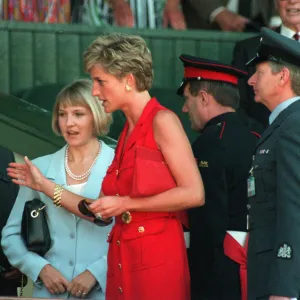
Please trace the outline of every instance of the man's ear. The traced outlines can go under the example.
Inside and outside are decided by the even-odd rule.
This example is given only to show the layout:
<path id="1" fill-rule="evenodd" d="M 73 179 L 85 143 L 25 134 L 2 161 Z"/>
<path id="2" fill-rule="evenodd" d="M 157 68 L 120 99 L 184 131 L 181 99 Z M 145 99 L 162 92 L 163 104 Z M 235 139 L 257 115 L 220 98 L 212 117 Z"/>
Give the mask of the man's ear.
<path id="1" fill-rule="evenodd" d="M 287 68 L 285 67 L 280 71 L 281 75 L 280 81 L 281 85 L 284 85 L 290 80 L 291 76 L 290 70 Z"/>
<path id="2" fill-rule="evenodd" d="M 198 95 L 200 99 L 200 101 L 202 105 L 203 106 L 207 106 L 209 104 L 210 98 L 208 93 L 204 90 L 200 90 Z"/>

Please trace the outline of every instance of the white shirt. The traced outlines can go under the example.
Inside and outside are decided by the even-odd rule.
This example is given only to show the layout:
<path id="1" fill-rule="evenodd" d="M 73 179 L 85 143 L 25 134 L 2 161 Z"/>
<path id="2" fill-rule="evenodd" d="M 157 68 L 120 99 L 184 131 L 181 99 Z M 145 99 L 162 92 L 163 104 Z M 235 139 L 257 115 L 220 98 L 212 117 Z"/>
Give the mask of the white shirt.
<path id="1" fill-rule="evenodd" d="M 280 30 L 280 34 L 281 34 L 286 37 L 290 38 L 294 38 L 292 37 L 294 36 L 296 32 L 294 31 L 282 24 Z M 297 33 L 300 35 L 300 32 Z"/>
<path id="2" fill-rule="evenodd" d="M 285 109 L 289 106 L 296 101 L 298 101 L 300 99 L 299 96 L 298 96 L 291 98 L 283 102 L 276 106 L 276 108 L 274 109 L 269 117 L 269 124 L 272 124 L 279 114 Z"/>
<path id="3" fill-rule="evenodd" d="M 80 195 L 84 193 L 84 189 L 87 183 L 88 182 L 83 182 L 83 183 L 68 185 L 65 186 L 66 189 L 75 194 Z M 76 222 L 79 218 L 78 216 L 74 215 L 74 216 L 76 220 Z"/>

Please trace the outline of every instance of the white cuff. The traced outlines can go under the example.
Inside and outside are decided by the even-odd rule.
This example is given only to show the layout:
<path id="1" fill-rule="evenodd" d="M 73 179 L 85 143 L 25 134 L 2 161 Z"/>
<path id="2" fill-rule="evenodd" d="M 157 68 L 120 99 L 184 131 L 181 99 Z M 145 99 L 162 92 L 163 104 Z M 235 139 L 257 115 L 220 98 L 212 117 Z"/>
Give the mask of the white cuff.
<path id="1" fill-rule="evenodd" d="M 273 16 L 270 18 L 269 25 L 271 27 L 279 27 L 282 23 L 281 18 L 278 16 Z"/>
<path id="2" fill-rule="evenodd" d="M 225 8 L 227 7 L 221 6 L 219 7 L 214 10 L 213 11 L 210 15 L 210 22 L 212 23 L 215 19 L 216 16 L 221 12 L 227 9 Z"/>

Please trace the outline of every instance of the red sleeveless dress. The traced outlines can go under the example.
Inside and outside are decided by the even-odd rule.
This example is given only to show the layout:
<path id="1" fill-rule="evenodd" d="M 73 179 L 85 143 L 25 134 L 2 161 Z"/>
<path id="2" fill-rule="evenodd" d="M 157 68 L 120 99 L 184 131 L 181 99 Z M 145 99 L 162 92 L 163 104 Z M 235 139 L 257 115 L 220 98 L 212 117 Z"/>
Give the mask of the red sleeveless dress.
<path id="1" fill-rule="evenodd" d="M 123 222 L 121 216 L 116 217 L 116 222 L 109 236 L 108 266 L 106 296 L 106 300 L 151 300 L 155 299 L 170 300 L 190 300 L 190 279 L 184 237 L 181 224 L 175 213 L 143 212 L 131 212 L 132 219 L 129 225 Z M 124 142 L 129 125 L 126 123 L 117 145 L 115 157 L 103 181 L 102 188 L 104 195 L 117 195 L 121 196 L 130 195 L 132 186 L 135 148 L 140 145 L 159 150 L 154 139 L 154 134 L 151 126 L 155 112 L 166 109 L 158 103 L 156 99 L 152 98 L 145 107 L 141 116 L 124 146 Z"/>

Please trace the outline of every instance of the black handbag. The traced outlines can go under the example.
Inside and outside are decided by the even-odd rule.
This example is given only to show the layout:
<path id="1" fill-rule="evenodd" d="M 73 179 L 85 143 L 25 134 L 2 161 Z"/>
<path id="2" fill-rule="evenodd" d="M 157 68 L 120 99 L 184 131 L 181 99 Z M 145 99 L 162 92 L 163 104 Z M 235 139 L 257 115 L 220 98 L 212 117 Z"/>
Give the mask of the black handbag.
<path id="1" fill-rule="evenodd" d="M 21 230 L 21 234 L 23 238 L 25 244 L 28 250 L 36 253 L 40 255 L 40 256 L 44 256 L 46 252 L 50 249 L 51 243 L 51 239 L 47 221 L 47 217 L 45 209 L 46 205 L 39 199 L 36 198 L 26 202 L 24 208 L 22 219 Z"/>
<path id="2" fill-rule="evenodd" d="M 45 210 L 46 205 L 39 199 L 35 198 L 35 199 L 25 202 L 21 225 L 21 235 L 26 246 L 28 250 L 36 253 L 42 256 L 50 249 L 51 243 L 51 238 L 47 221 L 47 218 Z M 21 282 L 21 286 L 20 295 L 22 298 L 24 287 L 27 282 L 27 277 L 22 273 Z"/>

